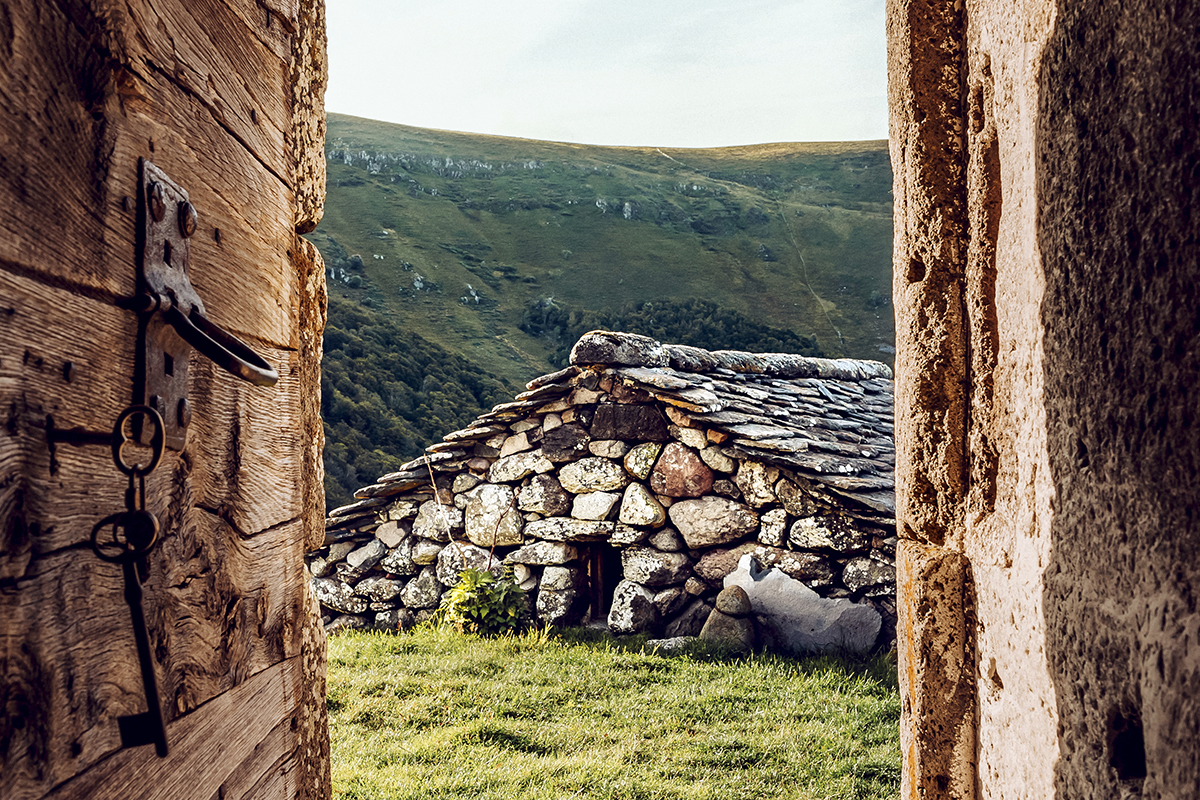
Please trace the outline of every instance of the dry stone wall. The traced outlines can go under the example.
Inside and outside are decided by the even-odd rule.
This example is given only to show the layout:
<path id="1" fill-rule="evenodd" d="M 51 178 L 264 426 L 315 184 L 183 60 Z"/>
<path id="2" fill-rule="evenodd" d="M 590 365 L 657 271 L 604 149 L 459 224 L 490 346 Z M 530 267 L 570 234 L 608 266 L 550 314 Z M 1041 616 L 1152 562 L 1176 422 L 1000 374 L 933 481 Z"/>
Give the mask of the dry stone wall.
<path id="1" fill-rule="evenodd" d="M 594 332 L 577 343 L 569 369 L 531 381 L 528 391 L 427 449 L 426 454 L 356 493 L 360 501 L 331 512 L 324 546 L 310 555 L 309 564 L 328 627 L 404 628 L 431 617 L 463 568 L 509 570 L 528 596 L 530 617 L 541 625 L 576 625 L 610 604 L 602 594 L 604 548 L 616 548 L 621 566 L 606 620 L 613 633 L 699 634 L 725 579 L 747 553 L 763 568 L 775 567 L 827 598 L 844 598 L 876 608 L 884 619 L 882 637 L 894 636 L 895 546 L 891 492 L 894 452 L 891 438 L 892 384 L 887 366 L 875 363 L 703 351 L 660 344 L 644 337 Z"/>

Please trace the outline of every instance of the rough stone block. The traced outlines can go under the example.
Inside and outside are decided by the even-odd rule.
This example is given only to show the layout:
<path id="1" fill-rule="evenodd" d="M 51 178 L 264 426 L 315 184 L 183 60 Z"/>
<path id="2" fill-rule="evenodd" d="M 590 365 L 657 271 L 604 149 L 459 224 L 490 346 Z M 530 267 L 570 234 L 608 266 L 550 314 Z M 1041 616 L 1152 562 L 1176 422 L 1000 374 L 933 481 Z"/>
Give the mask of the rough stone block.
<path id="1" fill-rule="evenodd" d="M 691 574 L 691 559 L 684 553 L 666 553 L 651 548 L 632 546 L 624 549 L 621 554 L 624 578 L 646 586 L 659 587 L 683 583 Z"/>
<path id="2" fill-rule="evenodd" d="M 630 449 L 624 458 L 623 464 L 626 470 L 633 476 L 640 480 L 645 480 L 650 474 L 658 457 L 664 445 L 658 443 L 650 442 L 637 445 Z"/>
<path id="3" fill-rule="evenodd" d="M 609 629 L 615 634 L 622 635 L 644 632 L 654 632 L 660 625 L 659 613 L 653 602 L 654 594 L 644 586 L 630 580 L 621 580 L 615 589 L 613 601 L 608 620 Z"/>
<path id="4" fill-rule="evenodd" d="M 597 457 L 588 457 L 561 467 L 558 473 L 558 479 L 565 490 L 575 493 L 582 493 L 598 491 L 620 491 L 629 483 L 629 478 L 620 464 L 611 460 Z"/>
<path id="5" fill-rule="evenodd" d="M 665 523 L 667 513 L 664 507 L 644 485 L 637 483 L 631 483 L 625 490 L 619 514 L 620 522 L 630 525 L 637 525 L 653 527 L 660 526 Z"/>
<path id="6" fill-rule="evenodd" d="M 606 403 L 597 406 L 591 427 L 592 435 L 598 439 L 617 439 L 644 442 L 666 442 L 669 438 L 667 431 L 667 420 L 657 405 L 649 404 Z"/>
<path id="7" fill-rule="evenodd" d="M 755 617 L 764 631 L 764 642 L 770 647 L 794 655 L 844 652 L 856 655 L 866 655 L 873 648 L 882 624 L 882 617 L 873 607 L 843 599 L 833 600 L 822 598 L 801 582 L 786 575 L 777 569 L 760 570 L 752 555 L 743 556 L 736 571 L 725 578 L 725 587 L 740 586 L 750 598 Z"/>
<path id="8" fill-rule="evenodd" d="M 759 524 L 758 515 L 745 506 L 725 498 L 708 496 L 697 499 L 680 501 L 672 505 L 669 511 L 671 521 L 679 531 L 690 548 L 708 547 L 737 540 L 756 532 Z"/>
<path id="9" fill-rule="evenodd" d="M 695 451 L 678 442 L 669 442 L 658 459 L 649 479 L 651 489 L 658 494 L 673 497 L 699 497 L 708 493 L 712 486 L 714 476 L 712 470 L 706 466 Z"/>
<path id="10" fill-rule="evenodd" d="M 588 520 L 602 520 L 607 518 L 622 495 L 610 492 L 590 492 L 577 495 L 574 500 L 571 513 L 572 518 Z"/>

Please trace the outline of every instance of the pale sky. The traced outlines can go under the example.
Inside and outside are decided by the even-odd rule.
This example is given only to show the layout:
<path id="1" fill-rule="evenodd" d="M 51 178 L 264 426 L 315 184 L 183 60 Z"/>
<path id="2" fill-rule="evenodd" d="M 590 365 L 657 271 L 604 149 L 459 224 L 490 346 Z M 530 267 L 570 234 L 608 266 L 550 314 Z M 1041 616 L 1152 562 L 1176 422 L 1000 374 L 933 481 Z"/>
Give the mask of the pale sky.
<path id="1" fill-rule="evenodd" d="M 702 147 L 781 141 L 837 141 L 887 138 L 884 0 L 327 0 L 330 77 L 325 106 L 330 111 L 423 127 L 593 144 Z"/>

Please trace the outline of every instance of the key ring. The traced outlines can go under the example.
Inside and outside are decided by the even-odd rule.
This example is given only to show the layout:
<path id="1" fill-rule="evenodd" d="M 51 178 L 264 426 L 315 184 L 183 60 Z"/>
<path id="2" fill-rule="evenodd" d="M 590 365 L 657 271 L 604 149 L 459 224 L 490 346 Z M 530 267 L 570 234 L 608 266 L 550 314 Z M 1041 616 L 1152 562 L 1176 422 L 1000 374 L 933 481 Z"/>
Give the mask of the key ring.
<path id="1" fill-rule="evenodd" d="M 150 551 L 158 541 L 158 521 L 151 515 L 143 516 L 137 512 L 124 511 L 112 514 L 99 521 L 92 529 L 90 540 L 94 554 L 103 561 L 110 563 L 126 563 L 136 561 Z M 149 526 L 148 530 L 143 531 L 145 542 L 134 542 L 128 536 L 128 522 L 136 517 Z M 99 539 L 102 529 L 112 526 L 112 536 L 107 542 Z M 117 530 L 126 530 L 125 539 L 118 538 Z"/>
<path id="2" fill-rule="evenodd" d="M 114 463 L 121 472 L 131 478 L 143 478 L 154 470 L 160 462 L 164 452 L 165 442 L 165 423 L 158 410 L 148 405 L 131 405 L 121 412 L 113 428 L 112 441 L 112 452 Z M 140 443 L 125 434 L 124 426 L 129 419 L 139 414 L 144 416 L 151 424 L 153 428 L 150 444 L 152 457 L 148 467 L 138 463 L 129 466 L 122 457 L 122 448 L 129 443 Z"/>

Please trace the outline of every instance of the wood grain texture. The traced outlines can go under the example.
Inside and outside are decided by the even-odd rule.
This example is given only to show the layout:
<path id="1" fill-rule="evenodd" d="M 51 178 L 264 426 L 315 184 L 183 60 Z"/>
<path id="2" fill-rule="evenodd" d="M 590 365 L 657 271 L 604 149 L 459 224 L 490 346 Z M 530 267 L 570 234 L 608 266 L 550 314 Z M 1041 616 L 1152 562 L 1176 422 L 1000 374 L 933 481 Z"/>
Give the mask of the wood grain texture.
<path id="1" fill-rule="evenodd" d="M 22 493 L 24 526 L 37 526 L 42 535 L 27 542 L 30 554 L 43 554 L 86 542 L 93 521 L 122 508 L 125 481 L 112 464 L 107 447 L 58 445 L 52 456 L 46 440 L 47 416 L 59 427 L 106 432 L 131 398 L 136 317 L 130 312 L 0 271 L 0 413 L 5 421 L 0 433 L 0 508 L 7 508 Z M 206 508 L 248 536 L 301 517 L 307 507 L 313 519 L 323 516 L 323 492 L 308 485 L 303 473 L 314 474 L 315 392 L 319 392 L 319 343 L 310 342 L 305 360 L 295 351 L 258 347 L 280 373 L 280 383 L 273 388 L 254 387 L 228 375 L 193 350 L 189 364 L 189 395 L 194 415 L 183 453 L 168 452 L 162 465 L 147 479 L 150 510 L 165 518 L 169 508 L 187 503 Z M 43 314 L 46 308 L 71 308 L 89 325 L 84 337 L 66 321 L 47 327 Z M 14 576 L 15 544 L 5 544 L 16 529 L 0 530 L 0 578 Z M 75 367 L 68 383 L 62 367 L 69 362 Z M 187 500 L 178 495 L 186 478 Z M 298 368 L 307 364 L 303 386 Z"/>
<path id="2" fill-rule="evenodd" d="M 58 787 L 46 796 L 50 800 L 74 800 L 79 797 L 94 800 L 192 800 L 212 797 L 240 766 L 253 759 L 257 746 L 269 741 L 280 720 L 291 720 L 301 688 L 300 667 L 296 659 L 287 659 L 257 674 L 236 688 L 216 698 L 196 711 L 168 725 L 168 736 L 172 744 L 171 754 L 165 759 L 156 759 L 152 747 L 118 751 L 89 771 Z"/>
<path id="3" fill-rule="evenodd" d="M 328 798 L 330 791 L 324 692 L 324 639 L 302 557 L 321 525 L 319 365 L 325 301 L 324 270 L 313 248 L 295 235 L 298 220 L 319 218 L 323 126 L 316 120 L 324 78 L 323 20 L 319 0 L 13 0 L 0 5 L 0 208 L 0 456 L 0 798 L 221 797 Z M 47 432 L 53 426 L 105 433 L 131 398 L 136 318 L 118 304 L 134 293 L 137 158 L 149 157 L 187 190 L 200 215 L 199 233 L 191 240 L 191 278 L 213 321 L 247 341 L 281 372 L 279 385 L 269 390 L 240 383 L 194 352 L 188 365 L 192 421 L 183 451 L 169 452 L 147 482 L 147 505 L 163 523 L 162 539 L 150 555 L 143 602 L 173 754 L 160 761 L 149 747 L 121 750 L 115 717 L 145 709 L 120 567 L 97 560 L 87 543 L 93 523 L 123 506 L 124 483 L 104 446 L 48 445 Z M 305 98 L 291 88 L 297 75 L 305 75 Z M 307 157 L 303 182 L 294 167 Z"/>
<path id="4" fill-rule="evenodd" d="M 120 747 L 114 717 L 144 710 L 139 670 L 119 567 L 98 561 L 88 549 L 69 548 L 33 562 L 25 575 L 0 594 L 0 671 L 4 680 L 6 716 L 0 731 L 7 752 L 0 753 L 0 796 L 31 798 Z M 178 718 L 281 660 L 301 654 L 305 608 L 304 583 L 293 576 L 303 575 L 299 525 L 295 523 L 245 540 L 214 516 L 194 511 L 168 530 L 150 557 L 150 573 L 145 585 L 144 605 L 166 720 Z"/>
<path id="5" fill-rule="evenodd" d="M 191 279 L 205 303 L 211 320 L 247 339 L 294 349 L 295 278 L 286 252 L 294 239 L 294 198 L 291 189 L 215 119 L 211 111 L 169 75 L 156 69 L 141 75 L 103 50 L 99 33 L 90 38 L 55 3 L 15 0 L 6 9 L 12 21 L 11 58 L 0 59 L 0 111 L 6 118 L 0 137 L 0 208 L 0 260 L 8 268 L 90 296 L 109 299 L 132 296 L 135 288 L 135 220 L 138 157 L 150 158 L 186 189 L 200 216 L 200 230 L 192 240 Z M 256 291 L 244 291 L 244 280 L 255 274 Z"/>

